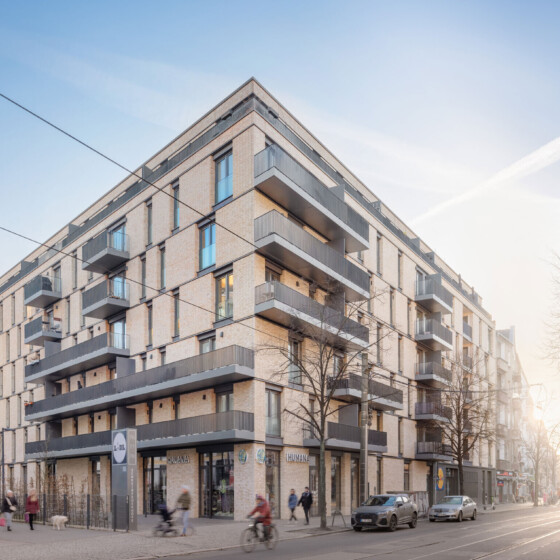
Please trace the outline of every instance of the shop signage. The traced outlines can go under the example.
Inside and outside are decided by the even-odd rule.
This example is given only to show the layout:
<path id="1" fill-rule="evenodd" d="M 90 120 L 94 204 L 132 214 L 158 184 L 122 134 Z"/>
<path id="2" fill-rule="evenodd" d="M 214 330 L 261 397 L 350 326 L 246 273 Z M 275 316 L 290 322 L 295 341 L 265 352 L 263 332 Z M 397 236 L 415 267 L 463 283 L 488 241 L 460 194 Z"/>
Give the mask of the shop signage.
<path id="1" fill-rule="evenodd" d="M 264 448 L 259 448 L 261 449 L 258 449 L 255 456 L 257 463 L 262 464 L 264 464 L 266 460 L 266 453 Z"/>
<path id="2" fill-rule="evenodd" d="M 437 490 L 442 491 L 445 489 L 445 482 L 443 470 L 442 468 L 438 468 L 437 475 L 436 484 Z"/>
<path id="3" fill-rule="evenodd" d="M 167 457 L 167 464 L 183 464 L 190 463 L 190 459 L 188 455 L 183 455 L 179 456 L 173 456 Z"/>
<path id="4" fill-rule="evenodd" d="M 309 461 L 309 457 L 307 454 L 293 453 L 286 453 L 286 462 L 288 462 L 307 463 Z"/>
<path id="5" fill-rule="evenodd" d="M 510 471 L 497 471 L 496 474 L 496 476 L 501 477 L 514 477 L 515 475 L 515 473 Z"/>
<path id="6" fill-rule="evenodd" d="M 241 464 L 245 464 L 247 461 L 247 453 L 245 449 L 240 449 L 238 455 L 239 463 Z"/>

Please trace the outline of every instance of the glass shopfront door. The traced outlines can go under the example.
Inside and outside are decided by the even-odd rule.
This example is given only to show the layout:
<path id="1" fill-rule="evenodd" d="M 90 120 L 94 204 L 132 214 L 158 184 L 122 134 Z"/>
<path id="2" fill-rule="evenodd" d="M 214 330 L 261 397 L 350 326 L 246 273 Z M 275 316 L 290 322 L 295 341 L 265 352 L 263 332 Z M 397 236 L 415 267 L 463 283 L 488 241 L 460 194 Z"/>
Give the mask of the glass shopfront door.
<path id="1" fill-rule="evenodd" d="M 167 460 L 165 456 L 157 457 L 144 457 L 144 464 L 143 482 L 144 488 L 144 512 L 148 514 L 153 514 L 158 513 L 158 505 L 166 503 L 167 485 Z"/>
<path id="2" fill-rule="evenodd" d="M 280 495 L 280 452 L 266 449 L 266 493 L 265 498 L 270 505 L 272 517 L 276 518 L 280 518 L 280 503 L 279 499 Z"/>
<path id="3" fill-rule="evenodd" d="M 234 511 L 234 471 L 233 452 L 221 452 L 215 453 L 200 453 L 199 477 L 200 485 L 200 511 L 202 516 L 207 517 L 219 517 L 226 518 L 233 517 Z"/>
<path id="4" fill-rule="evenodd" d="M 359 458 L 355 457 L 351 457 L 351 507 L 356 509 L 359 505 L 359 495 L 360 489 L 359 485 L 360 481 L 359 472 Z"/>
<path id="5" fill-rule="evenodd" d="M 310 513 L 311 516 L 319 516 L 318 507 L 318 477 L 319 473 L 318 469 L 319 463 L 319 457 L 316 455 L 309 455 L 309 489 L 313 497 L 313 501 Z"/>

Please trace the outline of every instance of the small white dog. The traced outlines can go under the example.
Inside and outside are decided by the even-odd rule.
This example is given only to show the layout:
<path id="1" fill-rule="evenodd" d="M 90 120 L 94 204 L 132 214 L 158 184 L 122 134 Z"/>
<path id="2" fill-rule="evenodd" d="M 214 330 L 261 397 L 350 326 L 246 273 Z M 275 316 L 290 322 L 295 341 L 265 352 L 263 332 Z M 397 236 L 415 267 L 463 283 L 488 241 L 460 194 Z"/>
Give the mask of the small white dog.
<path id="1" fill-rule="evenodd" d="M 53 528 L 58 530 L 65 529 L 65 525 L 68 521 L 68 520 L 67 516 L 59 515 L 56 515 L 52 516 L 50 521 L 52 522 Z"/>

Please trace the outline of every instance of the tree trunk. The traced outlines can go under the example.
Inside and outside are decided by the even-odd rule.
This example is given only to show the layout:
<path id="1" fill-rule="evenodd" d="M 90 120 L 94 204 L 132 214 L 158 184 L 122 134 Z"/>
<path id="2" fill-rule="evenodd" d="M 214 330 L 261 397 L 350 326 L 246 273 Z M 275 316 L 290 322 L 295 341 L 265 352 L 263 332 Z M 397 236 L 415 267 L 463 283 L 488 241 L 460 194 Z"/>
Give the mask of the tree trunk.
<path id="1" fill-rule="evenodd" d="M 327 529 L 326 502 L 326 475 L 325 452 L 325 441 L 324 434 L 320 441 L 319 470 L 318 499 L 318 507 L 320 515 L 320 525 L 321 529 Z"/>
<path id="2" fill-rule="evenodd" d="M 536 461 L 535 466 L 535 475 L 534 496 L 534 507 L 538 507 L 539 484 L 539 461 Z"/>
<path id="3" fill-rule="evenodd" d="M 459 495 L 464 495 L 464 481 L 463 464 L 463 460 L 462 456 L 458 458 L 458 467 L 459 489 Z"/>

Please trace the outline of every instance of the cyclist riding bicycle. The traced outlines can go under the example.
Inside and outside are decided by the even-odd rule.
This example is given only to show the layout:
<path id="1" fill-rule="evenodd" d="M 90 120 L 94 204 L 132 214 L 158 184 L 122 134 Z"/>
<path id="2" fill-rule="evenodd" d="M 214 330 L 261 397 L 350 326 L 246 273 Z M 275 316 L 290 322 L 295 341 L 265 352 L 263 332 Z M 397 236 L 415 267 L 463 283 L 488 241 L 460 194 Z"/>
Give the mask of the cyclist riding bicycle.
<path id="1" fill-rule="evenodd" d="M 256 506 L 248 516 L 250 518 L 256 513 L 258 513 L 258 517 L 256 518 L 255 525 L 262 524 L 263 528 L 264 539 L 269 540 L 271 521 L 271 513 L 270 508 L 268 503 L 261 495 L 257 494 L 256 497 Z"/>

